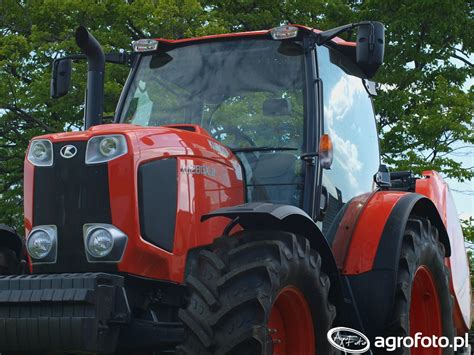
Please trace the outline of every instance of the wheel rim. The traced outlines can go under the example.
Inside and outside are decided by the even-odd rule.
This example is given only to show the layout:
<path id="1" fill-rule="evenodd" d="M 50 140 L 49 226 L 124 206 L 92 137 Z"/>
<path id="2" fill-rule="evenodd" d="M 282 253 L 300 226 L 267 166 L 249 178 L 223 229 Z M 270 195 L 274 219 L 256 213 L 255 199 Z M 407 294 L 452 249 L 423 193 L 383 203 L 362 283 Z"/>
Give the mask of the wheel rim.
<path id="1" fill-rule="evenodd" d="M 282 289 L 278 295 L 272 307 L 268 323 L 268 330 L 273 342 L 273 355 L 292 354 L 304 355 L 315 354 L 315 339 L 313 323 L 310 309 L 304 296 L 295 286 L 289 286 Z"/>
<path id="2" fill-rule="evenodd" d="M 412 288 L 410 310 L 410 336 L 414 338 L 416 333 L 420 332 L 424 336 L 442 336 L 442 327 L 439 298 L 431 272 L 426 267 L 422 266 L 416 270 Z M 418 347 L 412 347 L 411 352 L 412 355 L 433 354 L 441 354 L 441 348 L 423 348 L 420 344 L 420 340 L 418 340 Z"/>

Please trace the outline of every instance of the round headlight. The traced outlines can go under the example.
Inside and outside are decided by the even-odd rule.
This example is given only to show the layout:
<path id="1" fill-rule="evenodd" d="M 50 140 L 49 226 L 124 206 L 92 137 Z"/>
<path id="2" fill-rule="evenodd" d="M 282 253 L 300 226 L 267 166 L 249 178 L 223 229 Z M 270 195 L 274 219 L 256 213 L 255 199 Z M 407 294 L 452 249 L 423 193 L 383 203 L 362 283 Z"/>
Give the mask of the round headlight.
<path id="1" fill-rule="evenodd" d="M 27 249 L 30 256 L 35 259 L 42 259 L 49 255 L 53 246 L 53 239 L 51 235 L 45 231 L 41 230 L 37 230 L 32 233 L 29 237 L 27 243 Z"/>
<path id="2" fill-rule="evenodd" d="M 113 249 L 114 241 L 112 234 L 104 228 L 94 228 L 89 234 L 87 238 L 87 248 L 89 253 L 94 257 L 99 258 L 107 256 Z"/>
<path id="3" fill-rule="evenodd" d="M 117 151 L 119 147 L 119 143 L 117 138 L 113 137 L 106 137 L 100 142 L 99 149 L 101 153 L 105 156 L 110 156 L 114 155 Z"/>
<path id="4" fill-rule="evenodd" d="M 52 145 L 51 141 L 43 139 L 39 139 L 32 141 L 27 154 L 28 159 L 33 165 L 38 166 L 52 166 L 53 162 L 53 152 Z"/>
<path id="5" fill-rule="evenodd" d="M 48 150 L 44 142 L 40 141 L 34 143 L 32 149 L 32 154 L 35 159 L 39 160 L 43 160 L 47 158 L 48 154 Z"/>

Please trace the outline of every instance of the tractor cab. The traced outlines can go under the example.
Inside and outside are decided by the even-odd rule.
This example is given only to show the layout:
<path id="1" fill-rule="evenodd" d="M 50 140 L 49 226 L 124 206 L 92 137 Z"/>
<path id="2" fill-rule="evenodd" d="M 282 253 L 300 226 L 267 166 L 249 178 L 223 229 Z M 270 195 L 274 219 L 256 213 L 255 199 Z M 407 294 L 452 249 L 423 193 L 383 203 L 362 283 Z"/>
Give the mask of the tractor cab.
<path id="1" fill-rule="evenodd" d="M 379 64 L 373 56 L 371 65 L 358 63 L 355 43 L 323 35 L 303 26 L 282 26 L 272 30 L 174 41 L 166 40 L 141 40 L 135 43 L 136 56 L 133 69 L 119 103 L 116 118 L 118 122 L 146 126 L 180 125 L 182 129 L 192 130 L 194 125 L 201 127 L 212 137 L 231 149 L 238 158 L 244 172 L 247 201 L 294 205 L 321 219 L 327 214 L 325 226 L 329 226 L 334 216 L 347 201 L 360 192 L 372 190 L 372 178 L 379 166 L 378 141 L 369 88 L 371 83 L 367 81 Z M 317 149 L 320 144 L 327 144 L 327 150 Z"/>
<path id="2" fill-rule="evenodd" d="M 252 38 L 239 38 L 207 42 L 198 42 L 141 55 L 123 99 L 119 116 L 120 122 L 148 126 L 158 126 L 178 124 L 199 125 L 211 136 L 231 149 L 240 159 L 245 175 L 247 186 L 247 197 L 249 201 L 267 201 L 300 206 L 304 179 L 304 166 L 298 158 L 305 150 L 305 93 L 306 77 L 303 45 L 301 41 L 282 42 L 256 36 Z"/>

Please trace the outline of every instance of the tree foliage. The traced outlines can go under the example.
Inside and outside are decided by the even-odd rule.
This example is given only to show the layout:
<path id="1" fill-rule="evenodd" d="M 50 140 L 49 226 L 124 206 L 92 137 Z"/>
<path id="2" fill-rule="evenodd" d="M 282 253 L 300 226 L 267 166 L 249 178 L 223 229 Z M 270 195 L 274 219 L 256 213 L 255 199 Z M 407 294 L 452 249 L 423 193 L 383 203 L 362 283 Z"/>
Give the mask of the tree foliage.
<path id="1" fill-rule="evenodd" d="M 51 61 L 57 56 L 79 52 L 74 43 L 74 29 L 81 24 L 87 26 L 104 46 L 106 51 L 129 50 L 131 41 L 144 37 L 178 38 L 208 34 L 269 28 L 284 23 L 299 23 L 323 29 L 363 19 L 375 19 L 385 23 L 387 30 L 386 62 L 376 79 L 382 84 L 379 96 L 375 102 L 380 124 L 384 160 L 394 168 L 411 170 L 436 169 L 445 175 L 462 181 L 474 177 L 472 167 L 463 167 L 449 156 L 457 144 L 474 144 L 472 118 L 473 110 L 473 88 L 466 86 L 466 80 L 472 75 L 473 67 L 469 57 L 473 50 L 472 3 L 460 0 L 444 1 L 440 0 L 400 1 L 311 0 L 259 1 L 137 0 L 133 1 L 115 0 L 94 1 L 82 0 L 0 0 L 0 222 L 22 227 L 22 174 L 24 154 L 29 140 L 35 136 L 49 132 L 79 129 L 82 123 L 85 76 L 85 64 L 74 64 L 73 87 L 69 96 L 53 101 L 49 97 Z M 127 74 L 127 69 L 119 66 L 107 65 L 105 111 L 112 112 Z"/>
<path id="2" fill-rule="evenodd" d="M 446 176 L 463 181 L 472 179 L 474 175 L 473 167 L 464 167 L 450 156 L 456 145 L 474 145 L 473 123 L 474 103 L 474 93 L 472 87 L 466 87 L 467 80 L 472 77 L 474 65 L 469 57 L 474 48 L 473 36 L 474 28 L 472 3 L 461 0 L 445 1 L 440 0 L 422 1 L 391 0 L 383 1 L 369 0 L 362 3 L 360 13 L 364 17 L 377 18 L 386 24 L 388 48 L 383 69 L 376 78 L 383 85 L 375 102 L 382 134 L 382 148 L 384 161 L 399 170 L 412 170 L 419 173 L 426 169 L 434 169 Z"/>

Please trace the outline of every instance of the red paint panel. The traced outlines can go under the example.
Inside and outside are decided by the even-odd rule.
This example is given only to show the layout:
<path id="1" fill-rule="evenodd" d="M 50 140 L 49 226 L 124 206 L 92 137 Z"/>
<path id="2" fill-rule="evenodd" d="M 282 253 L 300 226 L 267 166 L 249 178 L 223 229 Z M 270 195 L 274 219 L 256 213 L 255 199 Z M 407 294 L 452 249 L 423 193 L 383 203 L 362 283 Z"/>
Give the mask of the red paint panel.
<path id="1" fill-rule="evenodd" d="M 34 175 L 35 167 L 25 157 L 24 164 L 24 172 L 23 187 L 24 199 L 23 203 L 24 207 L 24 211 L 25 241 L 30 232 L 33 227 L 33 208 L 34 186 Z M 32 267 L 31 260 L 28 254 L 26 253 L 27 258 L 28 262 L 29 271 L 32 272 Z"/>
<path id="2" fill-rule="evenodd" d="M 24 193 L 24 218 L 25 234 L 25 238 L 29 233 L 33 226 L 33 212 L 34 180 L 34 172 L 35 168 L 25 157 L 24 166 L 23 193 Z"/>
<path id="3" fill-rule="evenodd" d="M 387 191 L 377 191 L 370 199 L 365 206 L 363 211 L 360 215 L 355 228 L 347 255 L 342 273 L 346 275 L 354 275 L 369 271 L 371 270 L 377 251 L 378 245 L 386 222 L 395 205 L 402 196 L 406 194 L 405 192 Z"/>
<path id="4" fill-rule="evenodd" d="M 439 175 L 436 171 L 423 171 L 423 179 L 417 179 L 415 191 L 427 197 L 434 203 L 437 208 L 440 215 L 445 225 L 446 225 L 446 191 L 448 187 L 447 185 Z"/>
<path id="5" fill-rule="evenodd" d="M 109 163 L 109 183 L 113 224 L 130 237 L 124 257 L 119 266 L 120 271 L 147 277 L 179 282 L 183 281 L 185 263 L 188 250 L 201 245 L 211 243 L 213 239 L 221 234 L 225 226 L 229 221 L 223 218 L 217 218 L 203 223 L 199 222 L 202 215 L 218 208 L 236 205 L 244 202 L 244 190 L 242 178 L 235 171 L 238 162 L 229 150 L 213 139 L 202 129 L 197 133 L 166 127 L 142 128 L 125 134 L 130 148 L 128 154 Z M 172 157 L 178 158 L 178 169 L 177 214 L 173 252 L 169 252 L 157 247 L 141 238 L 139 222 L 137 178 L 139 165 L 150 160 Z M 215 171 L 215 175 L 190 174 L 189 166 L 208 166 Z"/>
<path id="6" fill-rule="evenodd" d="M 119 172 L 120 165 L 109 167 L 110 177 L 113 224 L 129 235 L 129 242 L 123 260 L 119 266 L 120 271 L 155 278 L 179 282 L 183 281 L 187 251 L 197 246 L 211 243 L 214 238 L 220 235 L 229 221 L 223 218 L 217 218 L 203 223 L 199 220 L 203 214 L 219 208 L 243 203 L 243 183 L 237 179 L 233 168 L 221 163 L 197 157 L 178 157 L 178 168 L 177 215 L 175 230 L 174 248 L 172 253 L 155 246 L 141 238 L 140 233 L 137 203 L 137 197 L 136 176 L 139 163 L 134 169 Z M 190 167 L 198 165 L 215 169 L 215 176 L 211 176 L 189 173 Z"/>
<path id="7" fill-rule="evenodd" d="M 340 222 L 334 238 L 334 242 L 332 244 L 332 251 L 339 270 L 343 269 L 347 253 L 354 230 L 359 217 L 369 199 L 373 193 L 366 193 L 352 199 L 346 209 L 343 217 Z"/>

